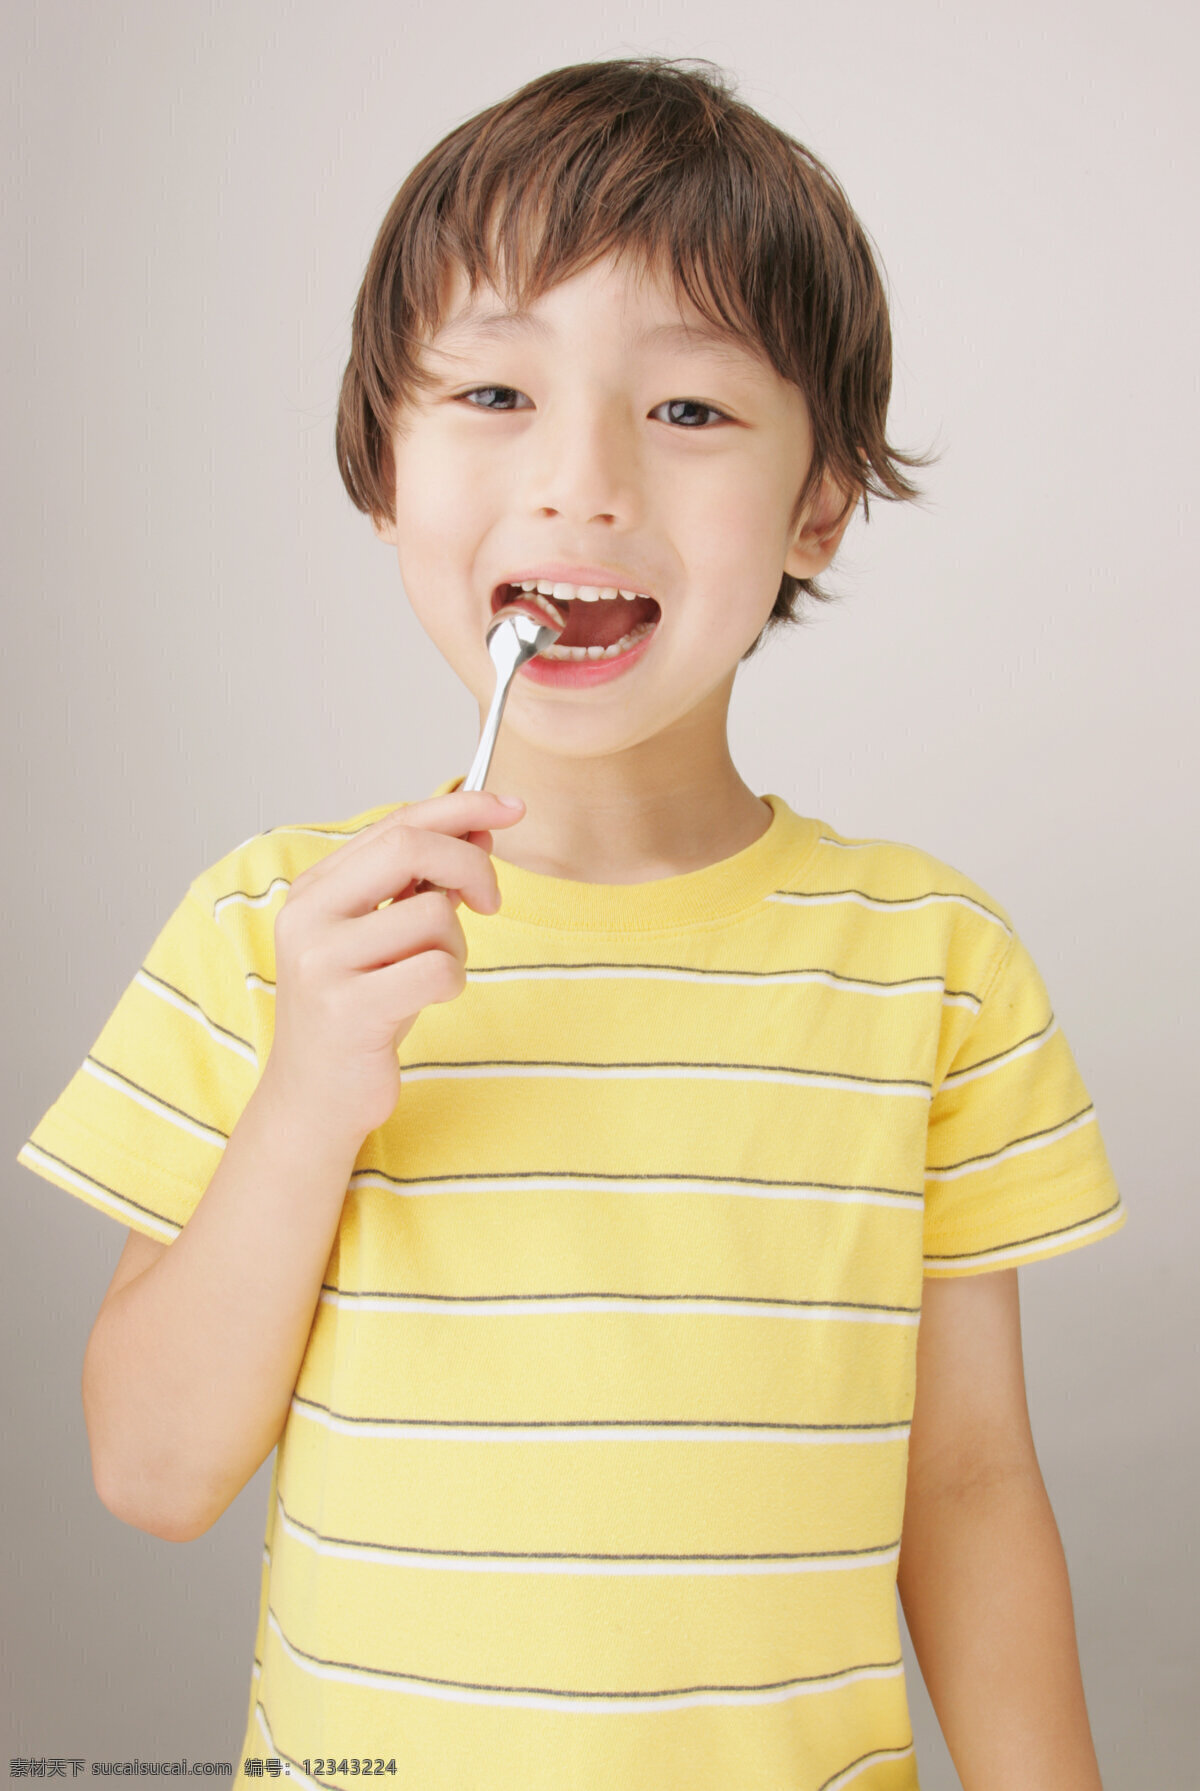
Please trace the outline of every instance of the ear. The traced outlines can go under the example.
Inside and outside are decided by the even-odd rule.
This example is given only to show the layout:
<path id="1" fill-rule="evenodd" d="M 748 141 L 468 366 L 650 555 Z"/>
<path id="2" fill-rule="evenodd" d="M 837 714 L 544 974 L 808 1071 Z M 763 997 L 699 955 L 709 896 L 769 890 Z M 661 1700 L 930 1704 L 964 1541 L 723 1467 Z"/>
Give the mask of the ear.
<path id="1" fill-rule="evenodd" d="M 392 545 L 397 545 L 396 524 L 384 516 L 372 515 L 371 520 L 372 529 L 379 541 Z"/>
<path id="2" fill-rule="evenodd" d="M 783 570 L 791 576 L 804 579 L 816 577 L 826 569 L 832 561 L 857 507 L 858 491 L 852 493 L 835 481 L 828 471 L 823 475 L 817 491 L 797 523 L 791 536 Z"/>

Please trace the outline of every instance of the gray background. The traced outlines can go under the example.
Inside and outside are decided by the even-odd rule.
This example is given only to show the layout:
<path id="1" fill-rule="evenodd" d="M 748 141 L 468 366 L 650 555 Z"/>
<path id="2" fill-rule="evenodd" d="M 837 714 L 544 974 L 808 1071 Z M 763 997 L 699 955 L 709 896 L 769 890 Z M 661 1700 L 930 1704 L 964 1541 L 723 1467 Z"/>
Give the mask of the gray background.
<path id="1" fill-rule="evenodd" d="M 730 718 L 734 758 L 749 784 L 843 830 L 915 842 L 967 872 L 1013 911 L 1087 1081 L 1131 1216 L 1119 1237 L 1020 1272 L 1034 1436 L 1071 1568 L 1085 1684 L 1107 1791 L 1185 1785 L 1194 1771 L 1197 1224 L 1183 1009 L 1195 986 L 1194 619 L 1195 178 L 1188 119 L 1197 31 L 1191 8 L 1011 0 L 1007 7 L 686 0 L 565 10 L 559 0 L 457 5 L 7 1 L 3 17 L 5 264 L 4 677 L 7 1023 L 3 1035 L 5 1716 L 8 1756 L 235 1758 L 249 1693 L 269 1463 L 204 1539 L 174 1546 L 121 1525 L 94 1495 L 78 1388 L 84 1345 L 126 1231 L 14 1164 L 17 1147 L 76 1068 L 190 877 L 260 828 L 417 797 L 470 764 L 477 713 L 409 612 L 391 556 L 345 499 L 333 465 L 332 423 L 354 296 L 382 212 L 411 163 L 451 126 L 548 67 L 639 51 L 710 58 L 733 73 L 744 97 L 828 159 L 878 243 L 892 286 L 897 366 L 893 437 L 942 449 L 924 509 L 888 509 L 853 527 L 833 582 L 843 600 L 742 669 Z M 925 1791 L 958 1785 L 910 1653 L 910 1693 Z"/>

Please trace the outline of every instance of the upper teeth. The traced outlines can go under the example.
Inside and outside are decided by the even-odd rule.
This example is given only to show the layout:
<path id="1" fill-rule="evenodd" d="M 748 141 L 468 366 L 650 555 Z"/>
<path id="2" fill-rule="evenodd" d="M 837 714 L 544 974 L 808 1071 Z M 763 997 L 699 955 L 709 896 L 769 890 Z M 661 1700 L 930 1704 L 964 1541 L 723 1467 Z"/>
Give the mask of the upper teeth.
<path id="1" fill-rule="evenodd" d="M 541 579 L 522 581 L 520 588 L 523 592 L 536 592 L 552 598 L 558 602 L 568 602 L 577 598 L 585 602 L 615 599 L 619 597 L 632 601 L 643 594 L 635 591 L 609 587 L 576 586 L 572 584 Z"/>

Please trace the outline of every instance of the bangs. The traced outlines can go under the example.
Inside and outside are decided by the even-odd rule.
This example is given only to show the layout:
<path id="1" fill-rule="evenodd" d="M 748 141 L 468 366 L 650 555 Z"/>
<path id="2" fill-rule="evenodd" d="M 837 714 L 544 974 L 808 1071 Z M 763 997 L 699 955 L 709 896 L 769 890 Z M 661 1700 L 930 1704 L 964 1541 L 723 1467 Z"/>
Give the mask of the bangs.
<path id="1" fill-rule="evenodd" d="M 585 65 L 586 80 L 567 86 L 548 108 L 529 88 L 524 103 L 498 109 L 483 130 L 460 126 L 410 176 L 411 199 L 405 228 L 377 277 L 387 297 L 386 334 L 364 339 L 364 367 L 373 400 L 392 410 L 404 388 L 427 389 L 432 382 L 420 363 L 420 347 L 444 321 L 447 287 L 456 269 L 465 277 L 471 298 L 488 285 L 516 309 L 526 309 L 562 281 L 610 257 L 665 280 L 713 330 L 768 361 L 782 378 L 798 380 L 794 348 L 771 314 L 786 315 L 788 278 L 780 231 L 769 226 L 780 195 L 772 197 L 762 157 L 741 141 L 736 115 L 722 117 L 713 105 L 664 108 L 661 95 L 649 91 L 642 106 L 605 102 L 605 70 L 616 65 Z"/>
<path id="2" fill-rule="evenodd" d="M 764 257 L 764 248 L 730 225 L 740 209 L 725 157 L 714 154 L 711 144 L 680 148 L 669 165 L 646 170 L 643 146 L 626 126 L 627 143 L 606 141 L 585 157 L 571 141 L 548 142 L 517 184 L 506 167 L 500 180 L 465 168 L 411 270 L 407 332 L 427 340 L 444 321 L 446 289 L 455 270 L 464 277 L 471 297 L 490 286 L 515 309 L 526 310 L 557 285 L 608 258 L 634 266 L 643 277 L 660 279 L 691 305 L 714 332 L 759 356 L 765 352 L 783 378 L 794 374 L 779 346 L 769 350 L 738 271 Z"/>

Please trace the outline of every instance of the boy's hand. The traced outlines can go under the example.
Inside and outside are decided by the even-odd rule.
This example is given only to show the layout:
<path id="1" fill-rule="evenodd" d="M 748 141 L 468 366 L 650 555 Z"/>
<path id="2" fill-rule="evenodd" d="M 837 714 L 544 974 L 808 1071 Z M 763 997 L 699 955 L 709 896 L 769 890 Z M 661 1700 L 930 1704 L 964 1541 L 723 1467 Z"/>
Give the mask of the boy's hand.
<path id="1" fill-rule="evenodd" d="M 355 1146 L 392 1115 L 402 1080 L 396 1050 L 426 1004 L 454 1000 L 466 988 L 466 941 L 455 910 L 460 899 L 485 915 L 496 912 L 500 898 L 491 852 L 493 828 L 518 822 L 525 807 L 507 808 L 491 793 L 456 791 L 396 810 L 296 877 L 275 922 L 277 991 L 274 1041 L 265 1070 L 284 1102 L 321 1116 Z M 414 895 L 412 886 L 425 878 L 442 887 Z"/>

